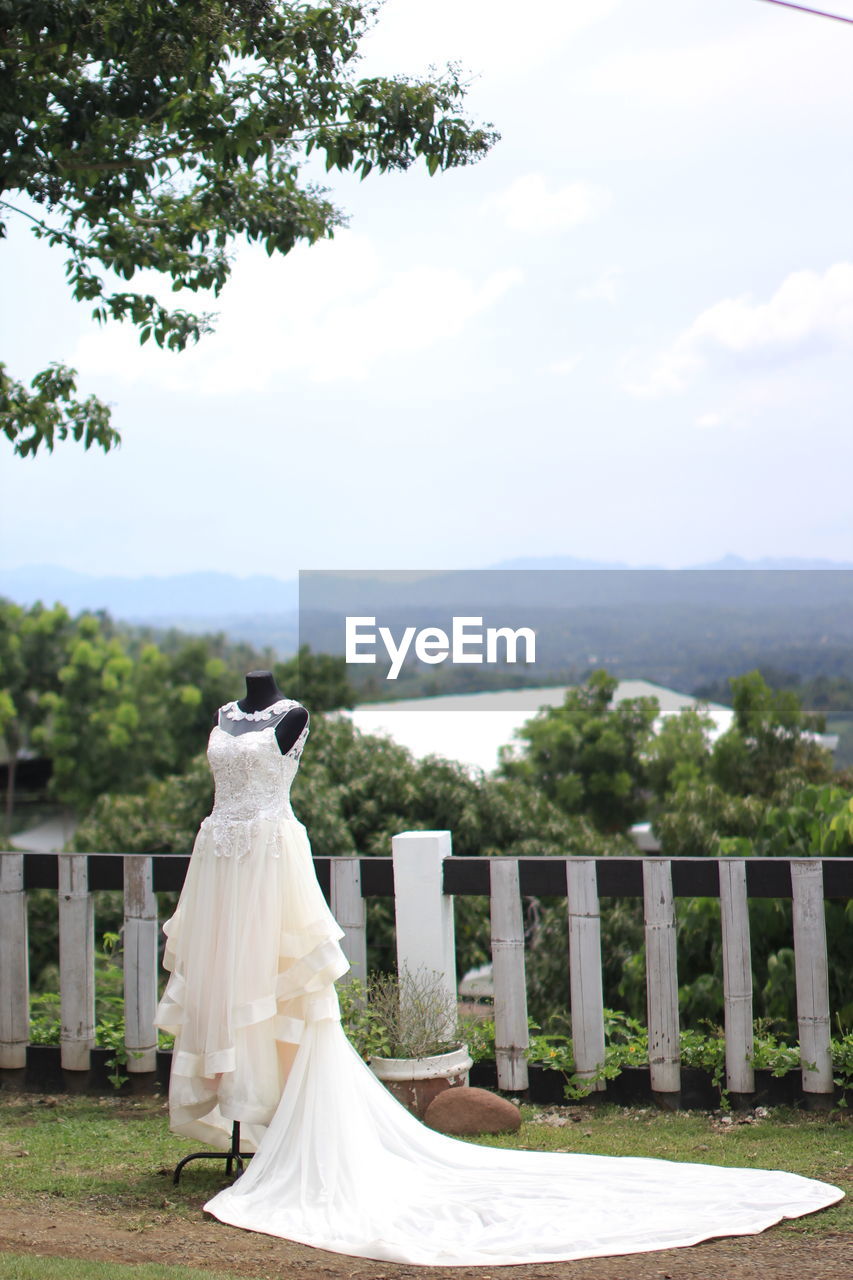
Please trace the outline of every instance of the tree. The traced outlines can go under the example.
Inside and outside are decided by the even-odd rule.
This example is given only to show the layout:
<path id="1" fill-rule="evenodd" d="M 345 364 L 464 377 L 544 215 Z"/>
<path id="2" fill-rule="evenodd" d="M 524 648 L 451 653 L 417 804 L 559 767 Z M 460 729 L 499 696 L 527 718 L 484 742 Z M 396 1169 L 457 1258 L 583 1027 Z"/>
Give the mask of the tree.
<path id="1" fill-rule="evenodd" d="M 59 673 L 59 690 L 46 693 L 41 701 L 48 714 L 36 736 L 53 760 L 51 787 L 57 798 L 83 814 L 106 789 L 137 790 L 147 777 L 161 775 L 176 764 L 173 724 L 187 708 L 195 709 L 201 697 L 196 686 L 168 686 L 168 659 L 153 645 L 146 645 L 134 661 L 117 636 L 108 637 L 94 615 L 84 615 L 77 621 L 65 663 Z"/>
<path id="2" fill-rule="evenodd" d="M 11 834 L 15 799 L 17 762 L 22 749 L 30 747 L 45 715 L 44 696 L 59 689 L 59 672 L 72 627 L 71 618 L 61 604 L 49 610 L 38 604 L 28 609 L 0 599 L 0 732 L 6 745 L 7 775 L 4 828 L 6 835 Z"/>
<path id="3" fill-rule="evenodd" d="M 263 245 L 268 253 L 287 253 L 297 244 L 331 236 L 346 219 L 303 169 L 314 151 L 324 158 L 326 169 L 350 170 L 365 179 L 371 171 L 404 170 L 422 159 L 430 173 L 479 160 L 497 138 L 491 127 L 476 127 L 460 113 L 466 89 L 457 67 L 428 79 L 355 75 L 360 41 L 374 20 L 382 0 L 321 0 L 316 4 L 263 0 L 0 0 L 0 196 L 16 193 L 37 211 L 0 199 L 0 210 L 28 218 L 36 235 L 63 249 L 72 297 L 91 304 L 97 321 L 126 320 L 138 328 L 140 341 L 179 351 L 211 328 L 211 316 L 163 306 L 154 295 L 113 287 L 100 272 L 130 280 L 143 268 L 161 272 L 173 290 L 207 290 L 218 296 L 231 271 L 230 249 L 239 235 Z M 31 393 L 0 367 L 0 426 L 18 454 L 31 455 L 68 436 L 109 450 L 118 440 L 107 406 L 95 399 L 77 401 L 74 371 L 55 364 L 35 377 Z"/>
<path id="4" fill-rule="evenodd" d="M 828 781 L 832 774 L 832 756 L 809 734 L 820 720 L 805 713 L 798 694 L 791 689 L 772 690 L 758 670 L 730 679 L 735 717 L 731 728 L 716 741 L 712 755 L 711 772 L 714 780 L 730 794 L 776 797 L 791 785 L 799 788 L 804 782 L 819 783 Z"/>
<path id="5" fill-rule="evenodd" d="M 648 782 L 655 795 L 661 799 L 682 784 L 699 781 L 707 772 L 711 756 L 710 733 L 713 727 L 713 720 L 702 707 L 682 707 L 678 714 L 665 716 L 649 747 L 646 761 Z"/>
<path id="6" fill-rule="evenodd" d="M 280 688 L 304 704 L 311 714 L 353 707 L 355 701 L 355 691 L 349 681 L 345 657 L 321 653 L 313 653 L 308 645 L 301 645 L 296 656 L 274 665 L 274 675 Z"/>
<path id="7" fill-rule="evenodd" d="M 526 745 L 521 760 L 504 753 L 501 768 L 505 776 L 518 778 L 542 789 L 548 798 L 568 814 L 589 814 L 600 830 L 607 832 L 624 830 L 645 812 L 645 753 L 652 738 L 652 725 L 660 709 L 655 698 L 626 699 L 611 706 L 618 681 L 603 670 L 594 672 L 584 686 L 568 689 L 562 706 L 544 708 L 523 726 L 518 735 Z"/>

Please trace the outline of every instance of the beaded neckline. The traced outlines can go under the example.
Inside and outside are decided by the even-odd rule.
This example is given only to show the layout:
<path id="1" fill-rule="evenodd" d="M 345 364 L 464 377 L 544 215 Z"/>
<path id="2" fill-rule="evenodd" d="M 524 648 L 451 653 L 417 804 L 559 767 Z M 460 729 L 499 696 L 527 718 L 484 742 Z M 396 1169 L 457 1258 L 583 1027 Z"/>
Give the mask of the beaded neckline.
<path id="1" fill-rule="evenodd" d="M 288 707 L 298 705 L 289 699 L 282 699 L 269 707 L 253 712 L 246 712 L 241 709 L 236 701 L 229 703 L 223 709 L 226 718 L 235 721 L 245 720 L 255 722 L 268 721 L 274 716 L 279 714 Z"/>

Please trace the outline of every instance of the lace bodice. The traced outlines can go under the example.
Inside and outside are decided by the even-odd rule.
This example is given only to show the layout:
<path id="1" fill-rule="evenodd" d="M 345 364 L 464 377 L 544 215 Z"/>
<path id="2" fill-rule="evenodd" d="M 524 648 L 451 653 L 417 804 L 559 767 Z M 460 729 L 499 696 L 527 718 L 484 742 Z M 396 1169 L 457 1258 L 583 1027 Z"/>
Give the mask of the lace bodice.
<path id="1" fill-rule="evenodd" d="M 309 731 L 307 723 L 288 752 L 282 754 L 274 732 L 286 714 L 300 704 L 294 701 L 277 704 L 268 724 L 247 732 L 233 734 L 216 725 L 211 732 L 207 753 L 215 784 L 214 808 L 206 822 L 212 825 L 216 839 L 216 852 L 221 856 L 240 855 L 248 845 L 239 835 L 239 826 L 243 826 L 247 835 L 251 824 L 258 820 L 295 819 L 290 803 L 290 788 L 297 773 L 302 750 Z M 221 708 L 220 721 L 228 709 Z"/>

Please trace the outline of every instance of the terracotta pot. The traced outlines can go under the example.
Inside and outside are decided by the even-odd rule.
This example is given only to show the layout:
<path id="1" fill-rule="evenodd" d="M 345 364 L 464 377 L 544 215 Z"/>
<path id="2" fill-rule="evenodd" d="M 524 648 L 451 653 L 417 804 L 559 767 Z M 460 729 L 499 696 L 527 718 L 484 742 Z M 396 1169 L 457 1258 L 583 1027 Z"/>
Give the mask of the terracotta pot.
<path id="1" fill-rule="evenodd" d="M 372 1057 L 370 1061 L 371 1068 L 392 1094 L 415 1116 L 422 1118 L 434 1097 L 447 1088 L 467 1085 L 472 1061 L 465 1045 L 449 1052 L 424 1058 L 410 1059 L 391 1059 Z"/>

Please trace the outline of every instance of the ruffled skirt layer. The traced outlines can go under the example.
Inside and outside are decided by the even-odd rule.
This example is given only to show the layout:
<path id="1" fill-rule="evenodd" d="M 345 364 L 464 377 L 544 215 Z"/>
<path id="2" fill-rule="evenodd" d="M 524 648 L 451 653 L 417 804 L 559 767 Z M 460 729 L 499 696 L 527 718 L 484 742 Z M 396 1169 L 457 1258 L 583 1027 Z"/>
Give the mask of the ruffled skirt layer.
<path id="1" fill-rule="evenodd" d="M 330 912 L 315 877 L 308 838 L 303 825 L 293 818 L 258 818 L 233 824 L 233 834 L 211 816 L 200 828 L 176 912 L 164 926 L 167 941 L 163 965 L 172 972 L 155 1018 L 160 1027 L 176 1036 L 170 1084 L 170 1126 L 175 1132 L 225 1150 L 230 1142 L 232 1121 L 240 1121 L 243 1149 L 254 1149 L 276 1110 L 295 1049 L 313 1022 L 339 1018 L 334 982 L 349 967 L 338 942 L 343 934 Z"/>
<path id="2" fill-rule="evenodd" d="M 813 1212 L 842 1198 L 839 1189 L 789 1173 L 677 1163 L 654 1159 L 508 1151 L 484 1147 L 445 1137 L 426 1128 L 396 1102 L 355 1053 L 337 1022 L 325 1020 L 307 1026 L 277 1112 L 256 1155 L 241 1178 L 206 1204 L 206 1210 L 225 1223 L 360 1257 L 427 1266 L 489 1266 L 566 1260 L 686 1246 L 712 1237 L 756 1233 L 784 1218 Z"/>

